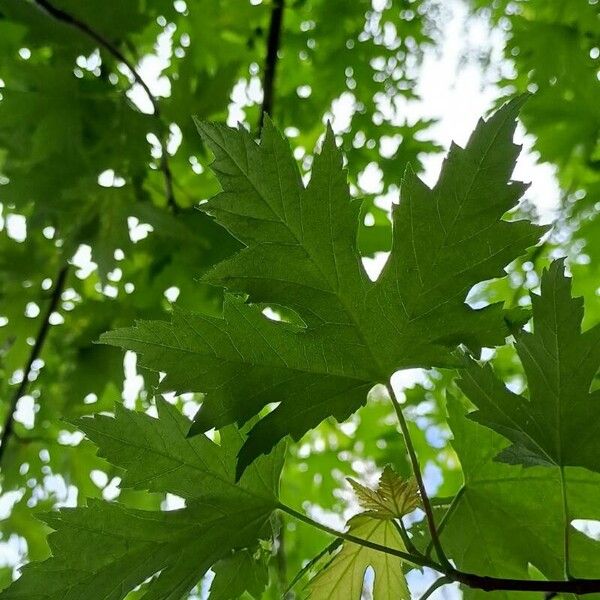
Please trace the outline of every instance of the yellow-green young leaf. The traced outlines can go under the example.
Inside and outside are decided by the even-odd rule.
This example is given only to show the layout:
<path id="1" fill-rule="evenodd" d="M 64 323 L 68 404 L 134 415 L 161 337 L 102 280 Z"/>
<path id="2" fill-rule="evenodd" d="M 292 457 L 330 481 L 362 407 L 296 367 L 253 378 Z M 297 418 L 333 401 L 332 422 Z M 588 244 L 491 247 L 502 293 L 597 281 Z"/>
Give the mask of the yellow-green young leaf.
<path id="1" fill-rule="evenodd" d="M 384 469 L 380 478 L 377 488 L 374 490 L 364 486 L 351 478 L 348 479 L 354 490 L 358 501 L 362 508 L 369 512 L 369 515 L 375 518 L 390 520 L 400 518 L 416 509 L 420 504 L 420 498 L 417 484 L 415 478 L 403 479 L 388 465 Z"/>
<path id="2" fill-rule="evenodd" d="M 408 600 L 410 596 L 403 570 L 401 561 L 398 557 L 345 541 L 333 560 L 309 582 L 310 600 L 360 600 L 365 582 L 365 574 L 368 567 L 372 567 L 374 574 L 373 594 L 374 600 Z M 405 551 L 405 547 L 393 523 L 389 520 L 373 519 L 369 514 L 359 514 L 348 521 L 348 532 L 355 536 L 383 545 L 391 549 Z"/>
<path id="3" fill-rule="evenodd" d="M 519 149 L 512 140 L 521 99 L 515 99 L 477 126 L 465 148 L 452 145 L 436 186 L 431 190 L 408 167 L 401 184 L 401 201 L 393 210 L 393 248 L 381 276 L 374 283 L 366 276 L 356 244 L 361 202 L 351 198 L 341 152 L 329 128 L 320 151 L 314 157 L 310 182 L 305 186 L 287 141 L 267 119 L 258 144 L 246 130 L 205 123 L 199 126 L 205 141 L 216 157 L 212 167 L 224 191 L 200 206 L 242 242 L 245 248 L 210 271 L 204 280 L 236 293 L 225 298 L 222 319 L 176 309 L 172 323 L 148 322 L 102 335 L 103 342 L 137 352 L 144 367 L 166 373 L 160 389 L 206 394 L 190 433 L 198 433 L 234 422 L 243 423 L 272 402 L 278 405 L 255 424 L 240 452 L 238 476 L 259 454 L 268 453 L 279 440 L 288 435 L 297 440 L 327 417 L 343 420 L 365 403 L 368 391 L 401 368 L 462 365 L 454 350 L 461 343 L 473 349 L 502 344 L 508 332 L 505 313 L 499 303 L 475 310 L 464 302 L 471 288 L 479 282 L 505 275 L 504 267 L 537 241 L 543 230 L 528 222 L 502 219 L 515 205 L 526 186 L 510 180 Z M 269 320 L 261 313 L 265 303 L 294 310 L 303 326 Z"/>

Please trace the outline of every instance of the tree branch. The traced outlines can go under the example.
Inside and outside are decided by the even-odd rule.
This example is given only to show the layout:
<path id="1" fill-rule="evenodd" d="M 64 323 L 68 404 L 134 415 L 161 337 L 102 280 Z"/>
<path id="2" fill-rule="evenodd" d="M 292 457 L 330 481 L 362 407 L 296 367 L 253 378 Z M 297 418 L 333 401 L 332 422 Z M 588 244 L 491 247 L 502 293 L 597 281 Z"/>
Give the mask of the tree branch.
<path id="1" fill-rule="evenodd" d="M 173 211 L 177 210 L 177 204 L 175 198 L 173 186 L 173 178 L 169 163 L 164 131 L 165 127 L 163 122 L 159 103 L 157 98 L 152 93 L 148 85 L 141 76 L 132 62 L 112 43 L 101 34 L 80 19 L 63 10 L 56 7 L 46 0 L 34 0 L 35 4 L 55 19 L 74 28 L 93 40 L 104 49 L 118 61 L 126 66 L 136 83 L 141 86 L 153 107 L 153 114 L 159 123 L 160 129 L 158 138 L 161 150 L 160 168 L 163 174 L 167 204 Z"/>
<path id="2" fill-rule="evenodd" d="M 8 410 L 6 420 L 0 438 L 0 466 L 1 466 L 9 440 L 13 432 L 14 424 L 14 415 L 18 401 L 23 396 L 26 391 L 33 364 L 40 356 L 50 329 L 50 317 L 56 309 L 58 305 L 66 283 L 69 267 L 65 264 L 60 270 L 57 276 L 52 294 L 46 312 L 43 317 L 33 346 L 23 373 L 23 377 L 12 398 Z"/>
<path id="3" fill-rule="evenodd" d="M 388 381 L 386 385 L 387 390 L 396 412 L 405 443 L 408 452 L 414 475 L 418 485 L 432 541 L 438 558 L 445 567 L 451 567 L 449 562 L 444 553 L 438 534 L 431 504 L 427 495 L 421 472 L 419 463 L 402 410 L 391 385 Z"/>
<path id="4" fill-rule="evenodd" d="M 271 114 L 274 101 L 275 76 L 279 49 L 281 41 L 281 34 L 284 0 L 275 0 L 272 9 L 267 44 L 267 50 L 264 63 L 263 92 L 263 98 L 260 111 L 257 132 L 257 138 L 261 135 L 264 123 L 265 114 Z M 274 538 L 276 551 L 275 556 L 279 583 L 282 593 L 282 598 L 287 598 L 290 590 L 295 583 L 296 579 L 287 587 L 286 582 L 287 575 L 285 551 L 285 522 L 281 519 L 279 531 L 275 532 Z"/>
<path id="5" fill-rule="evenodd" d="M 264 119 L 266 114 L 271 116 L 273 107 L 274 99 L 275 81 L 282 26 L 284 6 L 284 0 L 273 0 L 267 43 L 267 53 L 264 68 L 264 73 L 262 85 L 263 89 L 263 102 L 262 102 L 258 129 L 260 134 L 264 123 Z"/>

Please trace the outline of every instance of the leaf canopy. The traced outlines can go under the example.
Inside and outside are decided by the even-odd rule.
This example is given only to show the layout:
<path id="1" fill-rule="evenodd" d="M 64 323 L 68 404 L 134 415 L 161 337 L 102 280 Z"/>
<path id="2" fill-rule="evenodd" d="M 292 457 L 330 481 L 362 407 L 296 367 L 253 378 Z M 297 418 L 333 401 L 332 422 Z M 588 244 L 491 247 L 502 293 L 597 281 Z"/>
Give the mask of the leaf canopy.
<path id="1" fill-rule="evenodd" d="M 476 573 L 539 579 L 598 576 L 598 486 L 595 447 L 598 375 L 580 376 L 599 353 L 589 329 L 600 320 L 600 102 L 600 20 L 597 0 L 469 0 L 461 11 L 432 0 L 274 2 L 139 0 L 5 0 L 0 3 L 0 392 L 0 590 L 7 588 L 26 562 L 50 561 L 23 569 L 23 578 L 3 596 L 26 598 L 198 598 L 280 598 L 292 578 L 305 579 L 343 540 L 282 514 L 272 515 L 283 449 L 250 465 L 235 484 L 237 454 L 246 437 L 227 424 L 263 417 L 245 449 L 247 459 L 289 433 L 296 438 L 327 414 L 341 419 L 360 406 L 346 424 L 324 419 L 289 449 L 282 480 L 282 504 L 340 514 L 346 503 L 345 480 L 390 464 L 403 479 L 391 478 L 388 491 L 361 489 L 374 526 L 403 512 L 401 498 L 412 469 L 388 398 L 371 386 L 405 364 L 460 366 L 495 393 L 479 400 L 479 424 L 450 400 L 451 442 L 446 415 L 446 394 L 458 395 L 454 369 L 428 370 L 401 404 L 447 553 L 456 566 Z M 406 164 L 430 173 L 450 127 L 473 120 L 471 106 L 496 104 L 535 88 L 518 115 L 542 168 L 529 150 L 517 169 L 534 184 L 514 215 L 555 225 L 543 242 L 507 265 L 508 276 L 478 285 L 478 276 L 464 281 L 460 270 L 494 251 L 504 224 L 518 217 L 486 212 L 509 189 L 497 174 L 515 160 L 507 131 L 484 127 L 465 151 L 453 147 L 444 177 L 432 191 L 407 171 L 399 205 L 390 212 Z M 555 329 L 547 309 L 536 316 L 519 362 L 511 344 L 494 350 L 493 371 L 461 359 L 452 349 L 461 342 L 473 353 L 502 339 L 512 312 L 468 310 L 500 302 L 525 307 L 542 271 L 557 256 L 566 256 L 572 293 L 557 272 L 556 297 L 564 323 Z M 428 84 L 432 64 L 448 58 L 448 39 L 491 60 L 464 63 L 483 80 L 456 106 L 452 74 Z M 122 353 L 94 343 L 102 332 L 130 325 L 136 318 L 150 323 L 138 342 L 154 372 L 131 378 L 134 357 Z M 114 408 L 115 403 L 154 414 L 152 388 L 165 370 L 164 390 L 173 384 L 204 393 L 168 398 L 186 416 L 204 400 L 195 431 L 221 424 L 218 433 L 187 439 L 190 422 L 159 399 L 157 420 Z M 250 131 L 260 115 L 259 87 L 267 88 L 268 52 L 277 61 L 269 111 L 286 140 L 268 122 L 263 141 L 207 122 L 241 121 Z M 345 597 L 343 585 L 370 587 L 374 572 L 362 554 L 347 579 L 330 579 L 334 596 Z M 414 550 L 431 550 L 431 532 L 418 513 L 404 520 Z M 394 253 L 375 284 L 362 273 L 392 249 Z M 289 239 L 299 228 L 297 205 L 310 208 L 308 234 Z M 510 600 L 540 600 L 541 592 L 486 592 Z M 334 129 L 321 155 L 311 154 L 329 117 Z M 272 54 L 271 25 L 279 8 L 283 13 L 278 50 Z M 157 97 L 147 99 L 129 69 L 137 69 Z M 473 22 L 489 27 L 489 36 L 471 36 Z M 582 323 L 576 318 L 578 298 L 586 298 Z M 419 319 L 404 319 L 398 297 Z M 457 40 L 455 25 L 464 18 L 466 35 Z M 439 121 L 423 118 L 434 101 Z M 208 167 L 214 153 L 221 183 Z M 81 508 L 45 515 L 64 504 Z M 172 512 L 172 493 L 185 508 Z M 417 593 L 420 573 L 409 576 Z M 203 142 L 191 113 L 202 123 Z M 483 594 L 465 587 L 464 597 Z"/>

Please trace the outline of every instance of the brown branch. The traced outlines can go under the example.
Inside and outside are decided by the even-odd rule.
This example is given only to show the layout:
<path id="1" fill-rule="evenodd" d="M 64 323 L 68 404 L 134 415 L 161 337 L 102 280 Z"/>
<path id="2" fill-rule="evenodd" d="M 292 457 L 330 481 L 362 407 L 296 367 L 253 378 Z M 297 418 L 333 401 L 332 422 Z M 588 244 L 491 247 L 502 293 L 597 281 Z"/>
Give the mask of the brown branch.
<path id="1" fill-rule="evenodd" d="M 274 94 L 275 76 L 279 49 L 281 41 L 281 34 L 284 0 L 273 0 L 274 2 L 271 14 L 264 67 L 263 85 L 263 98 L 260 111 L 257 134 L 259 138 L 263 128 L 266 113 L 271 115 L 274 101 Z M 279 522 L 279 529 L 274 532 L 275 559 L 279 586 L 284 600 L 287 596 L 294 582 L 288 587 L 286 583 L 287 575 L 285 548 L 285 521 L 280 517 Z"/>
<path id="2" fill-rule="evenodd" d="M 168 206 L 173 210 L 177 210 L 177 205 L 174 193 L 173 178 L 168 159 L 164 130 L 165 129 L 158 100 L 152 93 L 148 85 L 141 76 L 132 62 L 110 41 L 83 21 L 61 9 L 56 7 L 46 0 L 34 0 L 35 4 L 55 19 L 72 27 L 93 40 L 110 54 L 118 61 L 125 65 L 135 81 L 141 86 L 153 107 L 153 114 L 160 125 L 160 129 L 158 138 L 161 149 L 160 171 L 162 170 L 165 187 L 165 194 Z"/>
<path id="3" fill-rule="evenodd" d="M 267 52 L 263 71 L 264 71 L 262 86 L 263 88 L 263 100 L 260 113 L 258 130 L 260 135 L 264 122 L 265 114 L 272 115 L 274 101 L 275 81 L 281 37 L 284 6 L 284 0 L 273 0 L 267 43 Z"/>
<path id="4" fill-rule="evenodd" d="M 12 397 L 0 438 L 0 466 L 1 466 L 7 447 L 9 439 L 13 433 L 14 423 L 14 416 L 17 404 L 20 398 L 25 394 L 34 362 L 39 358 L 50 330 L 50 318 L 57 308 L 66 283 L 69 267 L 65 264 L 60 270 L 57 276 L 55 284 L 46 312 L 43 317 L 36 338 L 23 373 L 23 377 L 14 394 Z"/>

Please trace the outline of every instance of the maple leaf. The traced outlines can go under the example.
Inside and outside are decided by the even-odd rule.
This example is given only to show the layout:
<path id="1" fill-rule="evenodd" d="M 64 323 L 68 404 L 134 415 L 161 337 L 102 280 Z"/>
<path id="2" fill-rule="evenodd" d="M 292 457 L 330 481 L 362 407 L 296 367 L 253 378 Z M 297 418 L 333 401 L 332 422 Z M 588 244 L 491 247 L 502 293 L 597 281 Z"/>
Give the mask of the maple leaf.
<path id="1" fill-rule="evenodd" d="M 91 501 L 87 508 L 64 509 L 45 517 L 46 523 L 56 531 L 48 537 L 53 556 L 42 563 L 32 563 L 23 568 L 23 575 L 1 596 L 7 600 L 26 598 L 32 600 L 119 600 L 137 586 L 155 575 L 144 595 L 145 600 L 178 599 L 188 592 L 211 566 L 235 549 L 255 546 L 259 537 L 265 534 L 270 515 L 277 505 L 276 494 L 282 463 L 282 449 L 257 461 L 244 474 L 239 483 L 235 484 L 235 459 L 242 437 L 231 427 L 222 432 L 222 446 L 217 445 L 205 436 L 186 438 L 189 422 L 175 408 L 160 398 L 157 402 L 158 419 L 117 406 L 115 417 L 100 415 L 79 420 L 81 427 L 98 445 L 100 454 L 125 470 L 123 485 L 138 489 L 176 493 L 186 500 L 186 508 L 164 512 L 131 509 L 117 503 Z"/>
<path id="2" fill-rule="evenodd" d="M 329 564 L 324 567 L 308 584 L 311 600 L 360 600 L 364 585 L 365 573 L 368 567 L 372 567 L 375 573 L 373 589 L 373 597 L 379 600 L 408 600 L 410 596 L 400 560 L 395 556 L 345 541 L 340 550 Z M 364 513 L 352 517 L 348 523 L 348 533 L 366 540 L 383 545 L 389 548 L 404 551 L 405 547 L 392 522 L 384 519 L 374 519 Z"/>
<path id="3" fill-rule="evenodd" d="M 532 294 L 533 318 L 533 332 L 522 331 L 516 334 L 516 349 L 527 377 L 529 398 L 510 391 L 494 373 L 490 365 L 480 366 L 472 360 L 467 369 L 462 371 L 458 385 L 479 410 L 468 415 L 473 419 L 507 437 L 514 444 L 497 455 L 500 461 L 528 465 L 540 464 L 566 466 L 579 466 L 600 472 L 600 444 L 598 440 L 600 421 L 593 416 L 599 414 L 600 391 L 589 391 L 600 366 L 600 324 L 582 333 L 583 299 L 571 297 L 571 279 L 564 276 L 564 261 L 557 260 L 542 274 L 541 295 Z"/>
<path id="4" fill-rule="evenodd" d="M 384 469 L 380 477 L 377 489 L 373 490 L 350 478 L 348 480 L 352 486 L 360 504 L 372 517 L 377 518 L 391 520 L 399 518 L 411 512 L 420 505 L 420 498 L 417 484 L 414 478 L 404 480 L 388 465 Z"/>
<path id="5" fill-rule="evenodd" d="M 459 569 L 496 577 L 532 578 L 531 565 L 549 579 L 560 579 L 564 576 L 565 526 L 569 537 L 569 567 L 573 576 L 600 577 L 600 543 L 575 528 L 578 519 L 600 520 L 600 475 L 582 468 L 570 467 L 556 467 L 539 466 L 527 467 L 497 462 L 494 457 L 507 445 L 506 439 L 494 431 L 466 418 L 465 411 L 458 398 L 449 395 L 447 403 L 450 427 L 453 434 L 452 444 L 460 461 L 464 478 L 464 483 L 440 522 L 442 546 Z M 469 597 L 489 598 L 489 592 L 469 590 Z M 514 599 L 514 592 L 493 592 L 499 597 Z M 566 515 L 563 497 L 568 507 Z"/>
<path id="6" fill-rule="evenodd" d="M 253 306 L 230 296 L 225 299 L 222 319 L 175 311 L 172 323 L 142 322 L 135 327 L 103 334 L 101 341 L 137 352 L 144 367 L 166 373 L 161 390 L 205 392 L 206 396 L 190 431 L 196 433 L 233 422 L 242 423 L 271 403 L 279 404 L 253 427 L 240 453 L 238 474 L 260 454 L 268 452 L 286 434 L 297 439 L 328 416 L 343 420 L 365 402 L 368 390 L 377 382 L 386 382 L 396 370 L 409 367 L 458 366 L 462 361 L 453 351 L 460 342 L 472 348 L 502 344 L 508 332 L 503 311 L 498 303 L 475 311 L 464 302 L 471 287 L 481 281 L 504 275 L 503 267 L 537 241 L 542 229 L 524 221 L 505 221 L 501 216 L 514 206 L 526 186 L 508 181 L 519 149 L 511 140 L 521 99 L 516 99 L 477 126 L 465 149 L 452 145 L 436 187 L 429 189 L 408 169 L 402 184 L 400 204 L 393 209 L 393 250 L 378 281 L 368 280 L 355 244 L 361 203 L 350 198 L 342 157 L 330 128 L 313 165 L 310 182 L 305 187 L 287 142 L 267 119 L 258 145 L 247 132 L 213 124 L 198 125 L 215 156 L 214 168 L 224 192 L 201 205 L 245 245 L 244 249 L 209 272 L 205 280 L 247 295 Z M 270 321 L 259 311 L 266 303 L 294 309 L 305 326 Z"/>

